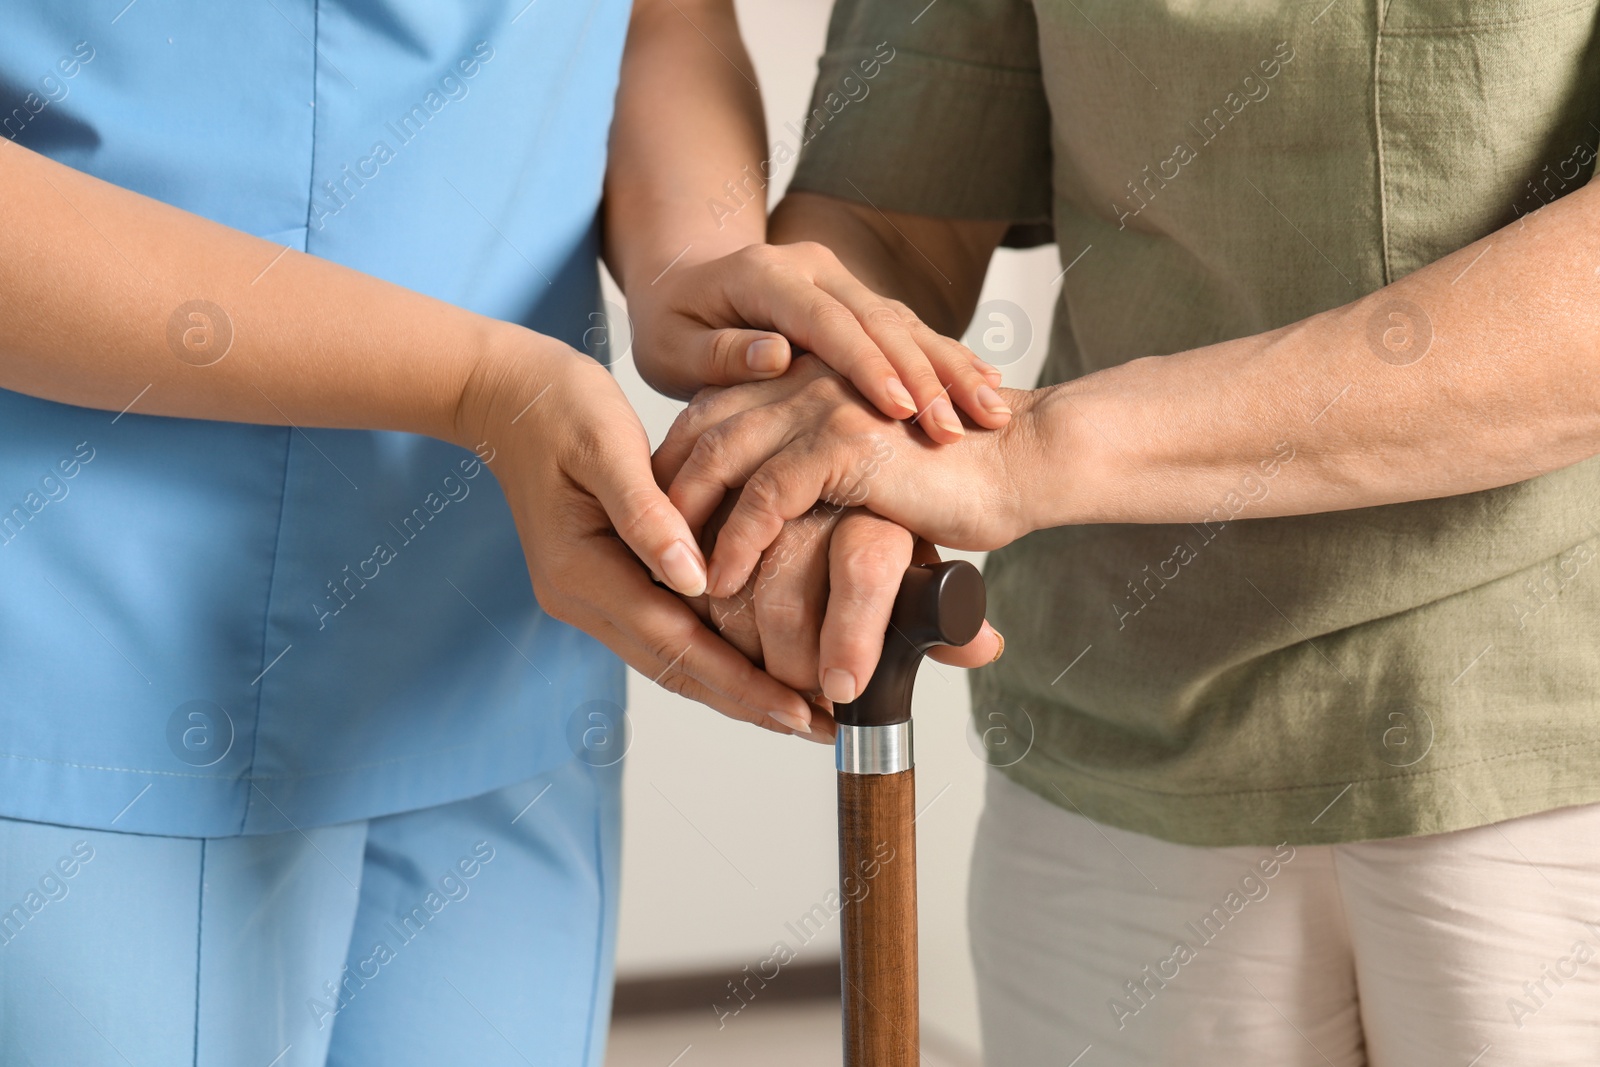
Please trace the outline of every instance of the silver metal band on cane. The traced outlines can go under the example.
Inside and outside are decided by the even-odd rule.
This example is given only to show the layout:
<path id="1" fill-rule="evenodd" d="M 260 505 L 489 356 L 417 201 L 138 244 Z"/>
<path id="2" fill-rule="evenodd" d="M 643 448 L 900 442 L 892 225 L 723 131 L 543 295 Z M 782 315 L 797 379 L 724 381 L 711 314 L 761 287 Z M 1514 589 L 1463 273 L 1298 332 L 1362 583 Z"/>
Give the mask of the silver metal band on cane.
<path id="1" fill-rule="evenodd" d="M 857 774 L 892 774 L 911 769 L 914 765 L 911 722 L 906 722 L 882 726 L 860 726 L 838 725 L 836 737 L 836 768 L 839 772 Z"/>

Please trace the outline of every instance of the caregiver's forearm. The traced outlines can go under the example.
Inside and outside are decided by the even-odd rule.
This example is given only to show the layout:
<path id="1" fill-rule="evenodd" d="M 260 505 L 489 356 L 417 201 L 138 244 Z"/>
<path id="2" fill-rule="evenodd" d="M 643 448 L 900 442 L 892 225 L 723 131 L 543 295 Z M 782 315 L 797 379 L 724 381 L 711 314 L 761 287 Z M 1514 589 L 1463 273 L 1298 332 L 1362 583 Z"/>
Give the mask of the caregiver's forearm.
<path id="1" fill-rule="evenodd" d="M 536 352 L 546 339 L 312 256 L 251 236 L 89 176 L 12 144 L 0 144 L 0 387 L 60 402 L 115 411 L 268 424 L 401 430 L 454 439 L 457 402 L 480 357 L 510 345 Z"/>
<path id="2" fill-rule="evenodd" d="M 766 221 L 765 183 L 760 169 L 765 149 L 764 119 L 753 68 L 740 37 L 732 0 L 637 0 L 630 23 L 610 139 L 604 206 L 605 258 L 620 286 L 628 295 L 648 286 L 670 266 L 704 262 L 764 240 Z M 737 204 L 739 210 L 714 212 L 713 203 Z"/>
<path id="3" fill-rule="evenodd" d="M 855 276 L 877 293 L 902 301 L 935 330 L 959 338 L 972 316 L 990 259 L 1008 227 L 1005 222 L 959 220 L 907 215 L 818 194 L 791 191 L 773 211 L 767 240 L 779 245 L 810 240 L 827 246 Z"/>
<path id="4" fill-rule="evenodd" d="M 1522 481 L 1600 453 L 1600 189 L 1591 185 L 1358 301 L 1269 333 L 1169 356 L 1141 359 L 1058 386 L 1039 397 L 1029 419 L 1044 438 L 1029 471 L 1032 528 L 1078 523 L 1196 521 L 1247 498 L 1251 517 L 1322 512 L 1460 494 Z M 1270 470 L 1270 493 L 1259 490 Z"/>

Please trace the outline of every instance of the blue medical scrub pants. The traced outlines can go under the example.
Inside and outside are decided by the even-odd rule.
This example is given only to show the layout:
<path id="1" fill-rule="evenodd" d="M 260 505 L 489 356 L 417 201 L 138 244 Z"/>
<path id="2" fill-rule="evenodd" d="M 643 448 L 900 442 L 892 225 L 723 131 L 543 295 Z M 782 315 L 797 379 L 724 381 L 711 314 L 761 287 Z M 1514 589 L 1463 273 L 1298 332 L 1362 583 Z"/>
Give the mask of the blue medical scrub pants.
<path id="1" fill-rule="evenodd" d="M 458 802 L 367 820 L 273 834 L 206 839 L 127 834 L 0 819 L 0 1064 L 4 1067 L 281 1067 L 586 1065 L 601 1063 L 610 1005 L 619 847 L 619 766 L 600 768 L 575 760 L 535 780 Z"/>

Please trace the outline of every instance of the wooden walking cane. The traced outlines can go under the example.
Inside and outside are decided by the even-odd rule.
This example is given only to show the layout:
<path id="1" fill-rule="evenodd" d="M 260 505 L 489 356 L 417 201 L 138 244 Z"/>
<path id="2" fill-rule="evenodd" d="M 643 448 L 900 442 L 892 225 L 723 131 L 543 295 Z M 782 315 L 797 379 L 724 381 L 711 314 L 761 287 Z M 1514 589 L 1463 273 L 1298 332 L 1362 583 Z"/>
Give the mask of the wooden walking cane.
<path id="1" fill-rule="evenodd" d="M 962 560 L 909 568 L 896 597 L 879 665 L 856 702 L 836 705 L 840 887 L 843 1060 L 845 1067 L 916 1067 L 919 1060 L 919 1031 L 914 776 L 910 719 L 913 684 L 922 656 L 935 645 L 964 645 L 977 636 L 985 615 L 985 588 L 978 570 Z"/>

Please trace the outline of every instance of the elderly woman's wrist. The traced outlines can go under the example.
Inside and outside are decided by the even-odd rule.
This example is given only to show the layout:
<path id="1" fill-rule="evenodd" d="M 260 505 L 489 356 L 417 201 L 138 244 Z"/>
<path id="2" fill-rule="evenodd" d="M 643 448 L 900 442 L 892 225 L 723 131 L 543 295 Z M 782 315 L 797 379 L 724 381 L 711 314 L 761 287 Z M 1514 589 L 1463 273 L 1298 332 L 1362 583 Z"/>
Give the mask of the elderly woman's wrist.
<path id="1" fill-rule="evenodd" d="M 1105 456 L 1109 445 L 1093 425 L 1093 416 L 1084 411 L 1084 399 L 1071 395 L 1069 384 L 1030 390 L 1001 390 L 1016 412 L 1012 422 L 1004 431 L 1003 468 L 1013 496 L 1015 536 L 1055 527 L 1101 521 L 1108 495 L 1104 488 L 1105 476 L 1112 466 Z"/>

